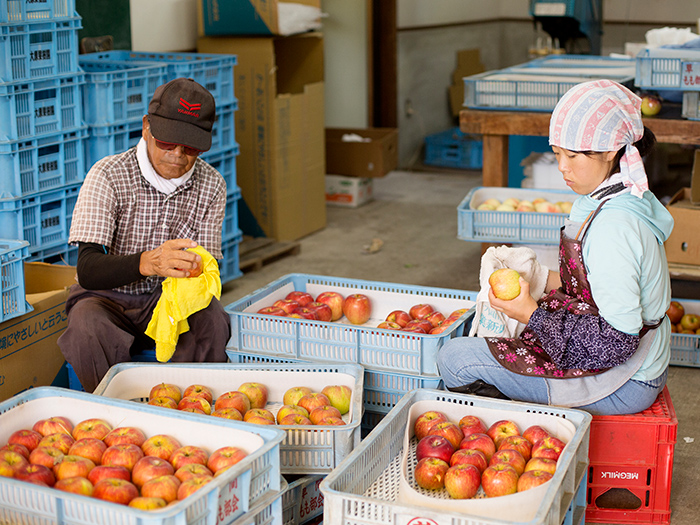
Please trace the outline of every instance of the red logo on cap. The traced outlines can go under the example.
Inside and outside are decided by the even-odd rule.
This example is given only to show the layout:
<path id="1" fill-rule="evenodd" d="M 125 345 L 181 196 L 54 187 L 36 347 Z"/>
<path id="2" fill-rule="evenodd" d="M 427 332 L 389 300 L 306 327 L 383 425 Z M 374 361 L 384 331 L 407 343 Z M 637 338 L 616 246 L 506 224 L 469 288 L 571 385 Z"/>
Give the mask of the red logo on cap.
<path id="1" fill-rule="evenodd" d="M 201 104 L 198 103 L 192 104 L 188 102 L 184 99 L 180 97 L 179 104 L 185 109 L 177 108 L 179 113 L 187 114 L 196 117 L 200 116 L 198 112 L 201 110 Z"/>

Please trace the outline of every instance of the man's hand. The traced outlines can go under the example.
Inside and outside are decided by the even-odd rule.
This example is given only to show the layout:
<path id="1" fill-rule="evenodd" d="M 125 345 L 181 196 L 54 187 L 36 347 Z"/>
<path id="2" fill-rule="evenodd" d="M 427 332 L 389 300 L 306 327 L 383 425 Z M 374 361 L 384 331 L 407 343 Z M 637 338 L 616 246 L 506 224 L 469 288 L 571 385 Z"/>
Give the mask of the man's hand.
<path id="1" fill-rule="evenodd" d="M 201 257 L 197 254 L 186 249 L 191 248 L 195 248 L 197 243 L 189 239 L 176 239 L 167 241 L 155 249 L 150 251 L 143 252 L 140 259 L 139 269 L 141 274 L 145 276 L 156 276 L 183 278 L 194 274 L 201 264 Z"/>
<path id="2" fill-rule="evenodd" d="M 530 296 L 530 283 L 520 276 L 519 282 L 521 290 L 520 294 L 515 298 L 511 300 L 503 300 L 496 298 L 491 288 L 489 288 L 489 300 L 491 307 L 498 311 L 503 313 L 509 317 L 522 323 L 527 324 L 532 314 L 538 307 L 537 302 Z"/>

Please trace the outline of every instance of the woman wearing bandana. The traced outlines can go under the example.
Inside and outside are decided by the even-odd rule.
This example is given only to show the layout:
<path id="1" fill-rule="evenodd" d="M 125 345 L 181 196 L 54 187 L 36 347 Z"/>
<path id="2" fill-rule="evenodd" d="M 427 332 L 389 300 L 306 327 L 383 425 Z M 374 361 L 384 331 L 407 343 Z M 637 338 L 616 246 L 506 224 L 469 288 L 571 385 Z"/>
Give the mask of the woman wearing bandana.
<path id="1" fill-rule="evenodd" d="M 549 141 L 566 184 L 579 196 L 561 232 L 559 256 L 560 272 L 550 272 L 544 297 L 537 301 L 531 297 L 529 283 L 521 278 L 521 295 L 510 301 L 499 300 L 489 291 L 491 307 L 527 325 L 518 338 L 455 337 L 443 346 L 438 356 L 438 365 L 446 387 L 453 391 L 497 396 L 537 403 L 580 408 L 595 414 L 630 414 L 649 408 L 665 385 L 670 354 L 670 321 L 664 316 L 671 299 L 670 278 L 663 244 L 671 232 L 674 219 L 649 189 L 642 159 L 656 143 L 652 132 L 643 126 L 640 110 L 641 99 L 623 86 L 608 80 L 596 80 L 573 86 L 559 101 L 550 120 Z"/>

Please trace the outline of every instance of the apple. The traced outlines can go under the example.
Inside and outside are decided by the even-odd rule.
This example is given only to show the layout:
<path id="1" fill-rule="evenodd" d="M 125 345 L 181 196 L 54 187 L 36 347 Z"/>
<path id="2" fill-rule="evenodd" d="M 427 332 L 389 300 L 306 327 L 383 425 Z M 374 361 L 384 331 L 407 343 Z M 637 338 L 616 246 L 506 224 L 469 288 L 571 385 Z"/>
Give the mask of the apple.
<path id="1" fill-rule="evenodd" d="M 386 321 L 383 321 L 377 325 L 377 328 L 383 329 L 394 330 L 401 330 L 402 328 L 398 323 Z"/>
<path id="2" fill-rule="evenodd" d="M 406 326 L 412 319 L 409 313 L 402 310 L 394 310 L 384 319 L 388 322 L 392 322 L 397 324 L 402 328 Z"/>
<path id="3" fill-rule="evenodd" d="M 133 467 L 144 455 L 142 449 L 138 446 L 132 443 L 125 443 L 110 446 L 104 451 L 102 458 L 102 465 L 115 466 L 125 466 L 130 472 Z"/>
<path id="4" fill-rule="evenodd" d="M 683 316 L 685 312 L 683 305 L 677 301 L 671 301 L 670 305 L 666 313 L 673 326 L 680 323 Z"/>
<path id="5" fill-rule="evenodd" d="M 441 323 L 437 326 L 431 329 L 428 333 L 432 335 L 435 335 L 440 334 L 448 330 L 452 324 L 457 320 L 455 319 L 447 319 Z"/>
<path id="6" fill-rule="evenodd" d="M 243 393 L 250 399 L 250 408 L 265 408 L 268 398 L 268 388 L 264 384 L 257 382 L 245 382 L 239 386 L 238 391 Z"/>
<path id="7" fill-rule="evenodd" d="M 158 406 L 163 408 L 174 409 L 178 409 L 178 403 L 172 398 L 165 396 L 159 396 L 151 399 L 146 403 L 153 406 Z"/>
<path id="8" fill-rule="evenodd" d="M 176 470 L 174 475 L 182 482 L 193 477 L 199 477 L 203 476 L 205 477 L 212 478 L 214 474 L 209 468 L 204 465 L 197 463 L 188 463 Z"/>
<path id="9" fill-rule="evenodd" d="M 132 483 L 123 479 L 113 478 L 107 478 L 101 480 L 94 485 L 92 496 L 98 499 L 124 505 L 128 505 L 130 501 L 139 496 L 138 488 Z"/>
<path id="10" fill-rule="evenodd" d="M 321 393 L 325 395 L 329 400 L 331 405 L 340 411 L 341 415 L 348 413 L 351 405 L 352 395 L 352 389 L 346 385 L 327 385 L 322 389 Z"/>
<path id="11" fill-rule="evenodd" d="M 128 506 L 136 509 L 148 511 L 151 510 L 157 510 L 162 508 L 166 506 L 167 502 L 161 498 L 147 497 L 140 496 L 135 498 L 130 501 Z"/>
<path id="12" fill-rule="evenodd" d="M 561 201 L 556 203 L 560 208 L 563 213 L 570 214 L 573 206 L 573 203 L 569 201 Z"/>
<path id="13" fill-rule="evenodd" d="M 318 302 L 326 304 L 331 308 L 332 314 L 331 321 L 335 321 L 341 318 L 343 314 L 343 309 L 344 297 L 337 292 L 331 291 L 327 291 L 319 294 L 316 298 L 315 302 Z"/>
<path id="14" fill-rule="evenodd" d="M 421 439 L 416 446 L 416 457 L 419 461 L 425 458 L 430 457 L 437 458 L 449 463 L 455 449 L 451 442 L 444 436 L 431 434 Z"/>
<path id="15" fill-rule="evenodd" d="M 516 435 L 514 436 L 509 436 L 500 441 L 497 450 L 510 449 L 516 450 L 520 453 L 527 462 L 530 459 L 531 455 L 532 444 L 522 436 Z"/>
<path id="16" fill-rule="evenodd" d="M 152 387 L 149 393 L 149 400 L 158 397 L 168 397 L 173 399 L 176 403 L 179 402 L 182 397 L 182 393 L 180 387 L 174 384 L 168 383 L 163 382 Z"/>
<path id="17" fill-rule="evenodd" d="M 481 479 L 482 488 L 487 497 L 494 497 L 503 496 L 516 493 L 517 489 L 518 474 L 512 466 L 506 463 L 497 463 L 486 468 L 482 474 Z"/>
<path id="18" fill-rule="evenodd" d="M 358 325 L 366 323 L 371 316 L 372 309 L 371 302 L 368 296 L 358 293 L 346 296 L 343 306 L 343 313 L 350 323 Z"/>
<path id="19" fill-rule="evenodd" d="M 102 479 L 113 478 L 122 479 L 127 481 L 131 481 L 131 472 L 126 467 L 117 465 L 98 465 L 90 471 L 87 477 L 90 482 L 94 485 Z"/>
<path id="20" fill-rule="evenodd" d="M 178 488 L 177 497 L 178 500 L 182 500 L 189 496 L 193 493 L 200 489 L 208 483 L 215 478 L 211 478 L 200 476 L 194 477 L 182 482 Z"/>
<path id="21" fill-rule="evenodd" d="M 211 405 L 209 401 L 203 397 L 185 396 L 180 401 L 176 409 L 181 410 L 196 409 L 207 415 L 211 414 L 212 409 Z"/>
<path id="22" fill-rule="evenodd" d="M 450 467 L 459 464 L 471 464 L 478 468 L 480 473 L 488 467 L 488 461 L 484 453 L 479 450 L 473 449 L 459 449 L 453 453 L 450 459 Z"/>
<path id="23" fill-rule="evenodd" d="M 169 460 L 173 467 L 177 470 L 184 465 L 190 463 L 198 463 L 204 465 L 206 465 L 209 455 L 207 451 L 200 447 L 191 445 L 186 445 L 175 450 Z"/>
<path id="24" fill-rule="evenodd" d="M 243 416 L 251 407 L 250 398 L 242 392 L 238 391 L 230 391 L 224 393 L 217 397 L 214 407 L 217 410 L 225 408 L 236 408 Z"/>
<path id="25" fill-rule="evenodd" d="M 59 449 L 52 447 L 38 447 L 30 453 L 29 462 L 32 464 L 40 464 L 52 469 L 61 461 L 64 455 Z"/>
<path id="26" fill-rule="evenodd" d="M 279 424 L 282 425 L 314 425 L 309 418 L 300 414 L 294 413 L 289 413 L 280 419 Z"/>
<path id="27" fill-rule="evenodd" d="M 640 110 L 644 116 L 653 116 L 657 115 L 660 111 L 662 106 L 660 99 L 658 97 L 651 95 L 645 95 L 642 99 Z"/>
<path id="28" fill-rule="evenodd" d="M 56 481 L 56 478 L 52 470 L 44 465 L 32 464 L 27 463 L 27 464 L 20 467 L 14 472 L 14 478 L 24 481 L 33 482 L 40 482 L 45 484 L 50 487 L 55 485 Z"/>
<path id="29" fill-rule="evenodd" d="M 244 449 L 234 446 L 225 446 L 214 451 L 209 458 L 206 466 L 215 474 L 220 470 L 234 465 L 249 455 Z"/>
<path id="30" fill-rule="evenodd" d="M 444 487 L 445 476 L 450 467 L 448 463 L 444 460 L 432 457 L 427 457 L 420 460 L 416 465 L 414 473 L 415 480 L 419 487 L 430 490 L 438 490 Z"/>
<path id="31" fill-rule="evenodd" d="M 491 273 L 488 282 L 496 298 L 504 300 L 511 300 L 520 295 L 520 286 L 519 282 L 520 274 L 515 270 L 507 268 L 502 268 Z"/>
<path id="32" fill-rule="evenodd" d="M 458 318 L 467 313 L 472 309 L 468 308 L 459 308 L 461 309 L 457 309 L 450 313 L 451 314 L 447 317 L 454 317 Z"/>
<path id="33" fill-rule="evenodd" d="M 437 411 L 428 411 L 419 415 L 414 422 L 414 435 L 419 440 L 429 434 L 432 427 L 434 425 L 441 422 L 448 421 L 447 416 L 441 412 Z"/>
<path id="34" fill-rule="evenodd" d="M 531 458 L 527 463 L 525 467 L 525 472 L 532 470 L 536 470 L 545 471 L 554 474 L 556 470 L 557 465 L 557 461 L 553 459 L 547 458 L 538 457 L 534 458 Z"/>
<path id="35" fill-rule="evenodd" d="M 146 456 L 154 456 L 167 461 L 175 450 L 181 447 L 180 442 L 172 436 L 164 434 L 159 434 L 150 437 L 145 441 L 141 447 L 142 450 Z"/>
<path id="36" fill-rule="evenodd" d="M 549 472 L 538 470 L 530 470 L 523 473 L 519 478 L 517 484 L 517 492 L 522 492 L 538 486 L 552 479 L 553 474 Z"/>
<path id="37" fill-rule="evenodd" d="M 64 455 L 62 461 L 54 467 L 54 472 L 57 480 L 81 476 L 87 478 L 89 473 L 97 465 L 91 460 L 82 456 L 72 455 Z"/>
<path id="38" fill-rule="evenodd" d="M 115 445 L 128 444 L 132 444 L 141 447 L 146 440 L 146 436 L 143 431 L 135 427 L 126 426 L 124 427 L 119 427 L 115 428 L 106 435 L 103 440 L 108 447 Z"/>
<path id="39" fill-rule="evenodd" d="M 423 333 L 427 333 L 431 331 L 434 327 L 428 320 L 424 319 L 414 319 L 407 324 L 403 329 L 405 331 L 413 331 L 414 328 L 419 329 Z"/>
<path id="40" fill-rule="evenodd" d="M 339 417 L 330 416 L 323 419 L 317 424 L 321 426 L 326 425 L 345 425 L 346 423 Z"/>
<path id="41" fill-rule="evenodd" d="M 544 202 L 535 204 L 535 211 L 541 213 L 564 213 L 560 206 L 555 203 L 547 202 Z"/>
<path id="42" fill-rule="evenodd" d="M 314 302 L 314 299 L 312 295 L 306 292 L 300 291 L 292 291 L 284 298 L 288 300 L 293 300 L 299 303 L 300 306 L 305 307 L 310 303 Z"/>
<path id="43" fill-rule="evenodd" d="M 259 314 L 279 316 L 286 316 L 287 312 L 281 308 L 274 306 L 267 306 L 269 307 L 264 307 L 260 309 L 257 313 Z"/>
<path id="44" fill-rule="evenodd" d="M 74 442 L 74 443 L 70 448 L 67 455 L 81 456 L 90 459 L 95 465 L 99 465 L 103 454 L 107 447 L 107 446 L 102 440 L 95 438 L 82 438 Z"/>
<path id="45" fill-rule="evenodd" d="M 90 419 L 84 420 L 75 425 L 72 435 L 75 440 L 77 440 L 88 437 L 102 439 L 114 428 L 105 420 L 97 418 L 92 418 Z"/>
<path id="46" fill-rule="evenodd" d="M 532 425 L 524 430 L 521 435 L 526 439 L 532 444 L 533 444 L 543 438 L 551 435 L 549 431 L 538 425 Z"/>
<path id="47" fill-rule="evenodd" d="M 310 310 L 314 312 L 318 320 L 322 321 L 331 322 L 333 313 L 331 308 L 328 304 L 316 301 L 314 301 L 305 306 Z"/>
<path id="48" fill-rule="evenodd" d="M 275 416 L 269 410 L 262 408 L 252 408 L 246 412 L 243 417 L 243 421 L 247 422 L 252 418 L 256 417 L 260 417 L 268 420 L 273 423 L 275 422 Z"/>
<path id="49" fill-rule="evenodd" d="M 519 427 L 515 422 L 508 420 L 499 420 L 492 424 L 488 429 L 486 433 L 488 435 L 493 439 L 496 448 L 505 437 L 512 436 L 521 435 Z"/>
<path id="50" fill-rule="evenodd" d="M 449 468 L 445 474 L 444 485 L 450 497 L 454 499 L 467 499 L 472 498 L 476 495 L 481 483 L 481 473 L 477 467 L 471 464 L 457 464 Z"/>
<path id="51" fill-rule="evenodd" d="M 197 397 L 205 399 L 211 405 L 213 401 L 213 396 L 212 392 L 210 388 L 204 385 L 194 384 L 187 387 L 183 392 L 182 397 Z"/>
<path id="52" fill-rule="evenodd" d="M 62 452 L 62 453 L 67 454 L 70 448 L 75 441 L 71 435 L 60 432 L 59 433 L 51 434 L 43 437 L 39 444 L 37 448 L 42 447 L 50 446 L 56 448 Z"/>
<path id="53" fill-rule="evenodd" d="M 425 316 L 425 319 L 429 321 L 434 329 L 437 327 L 446 319 L 442 312 L 434 311 Z"/>
<path id="54" fill-rule="evenodd" d="M 62 491 L 91 497 L 94 493 L 93 484 L 88 479 L 81 477 L 74 477 L 60 480 L 55 483 L 54 488 Z"/>
<path id="55" fill-rule="evenodd" d="M 298 307 L 291 312 L 287 317 L 301 318 L 311 320 L 319 320 L 317 315 L 316 310 L 310 308 L 302 307 Z"/>
<path id="56" fill-rule="evenodd" d="M 217 409 L 211 412 L 211 416 L 227 419 L 242 421 L 243 417 L 240 411 L 232 407 Z"/>
<path id="57" fill-rule="evenodd" d="M 287 314 L 291 314 L 295 309 L 301 306 L 297 301 L 285 299 L 280 299 L 282 300 L 275 301 L 272 306 L 280 308 Z"/>
<path id="58" fill-rule="evenodd" d="M 304 396 L 308 394 L 312 393 L 312 389 L 308 387 L 304 386 L 300 386 L 296 387 L 292 387 L 285 391 L 283 395 L 283 405 L 297 405 L 299 400 Z"/>
<path id="59" fill-rule="evenodd" d="M 496 451 L 489 461 L 489 466 L 499 463 L 506 463 L 511 465 L 520 476 L 524 472 L 526 461 L 522 454 L 516 450 L 510 449 L 502 449 Z"/>
<path id="60" fill-rule="evenodd" d="M 416 304 L 410 308 L 408 313 L 412 319 L 422 319 L 424 318 L 434 311 L 434 309 L 431 305 L 427 304 Z"/>
<path id="61" fill-rule="evenodd" d="M 325 405 L 313 409 L 309 414 L 309 418 L 313 424 L 318 425 L 323 420 L 328 417 L 334 417 L 341 418 L 340 410 L 331 405 Z"/>
<path id="62" fill-rule="evenodd" d="M 459 445 L 459 449 L 475 449 L 483 452 L 489 461 L 496 451 L 496 447 L 491 437 L 484 433 L 474 433 L 463 438 Z"/>
<path id="63" fill-rule="evenodd" d="M 457 424 L 451 421 L 439 422 L 431 428 L 430 433 L 432 435 L 436 435 L 445 436 L 452 445 L 455 450 L 458 449 L 461 442 L 464 438 L 462 431 Z"/>
<path id="64" fill-rule="evenodd" d="M 131 481 L 140 489 L 148 481 L 159 476 L 172 475 L 175 471 L 174 467 L 165 459 L 158 457 L 147 455 L 138 460 L 133 467 L 131 474 Z"/>
<path id="65" fill-rule="evenodd" d="M 483 421 L 477 416 L 471 415 L 466 415 L 461 418 L 458 423 L 459 428 L 462 430 L 464 437 L 474 433 L 486 433 L 487 428 Z"/>
<path id="66" fill-rule="evenodd" d="M 37 447 L 43 436 L 37 431 L 29 429 L 21 429 L 12 433 L 9 437 L 7 443 L 10 444 L 20 444 L 26 447 L 31 452 Z"/>
<path id="67" fill-rule="evenodd" d="M 180 411 L 186 412 L 195 413 L 203 415 L 210 415 L 201 408 L 196 406 L 190 406 L 180 409 Z M 202 400 L 203 402 L 206 400 Z"/>
<path id="68" fill-rule="evenodd" d="M 169 503 L 177 500 L 177 492 L 181 482 L 178 478 L 171 474 L 165 474 L 147 480 L 140 488 L 140 494 L 145 497 L 161 498 Z"/>
<path id="69" fill-rule="evenodd" d="M 318 392 L 312 392 L 305 395 L 298 400 L 297 404 L 302 407 L 306 409 L 310 414 L 314 408 L 331 404 L 329 399 L 325 394 Z"/>
<path id="70" fill-rule="evenodd" d="M 18 443 L 9 443 L 0 448 L 0 451 L 4 450 L 8 450 L 16 452 L 22 455 L 25 459 L 29 460 L 30 453 L 29 449 L 25 446 Z"/>
<path id="71" fill-rule="evenodd" d="M 540 457 L 554 459 L 556 462 L 561 454 L 566 444 L 561 440 L 553 436 L 546 436 L 532 445 L 531 458 Z"/>
<path id="72" fill-rule="evenodd" d="M 680 323 L 683 329 L 689 331 L 694 332 L 700 328 L 700 316 L 693 313 L 687 313 L 682 316 Z"/>
<path id="73" fill-rule="evenodd" d="M 56 433 L 64 433 L 72 436 L 73 425 L 68 418 L 61 416 L 56 416 L 40 420 L 35 423 L 32 428 L 43 436 L 45 436 Z"/>
<path id="74" fill-rule="evenodd" d="M 11 466 L 15 471 L 21 466 L 29 464 L 29 460 L 21 454 L 15 451 L 9 450 L 0 451 L 0 460 L 5 462 Z"/>
<path id="75" fill-rule="evenodd" d="M 523 200 L 519 202 L 517 206 L 515 207 L 515 211 L 520 212 L 534 212 L 535 210 L 534 204 L 532 202 Z"/>
<path id="76" fill-rule="evenodd" d="M 278 411 L 276 416 L 276 420 L 278 424 L 286 415 L 291 414 L 296 414 L 301 415 L 308 418 L 309 414 L 306 409 L 297 405 L 283 405 Z"/>
<path id="77" fill-rule="evenodd" d="M 13 478 L 15 475 L 15 470 L 10 464 L 5 461 L 0 459 L 0 477 L 4 477 Z"/>

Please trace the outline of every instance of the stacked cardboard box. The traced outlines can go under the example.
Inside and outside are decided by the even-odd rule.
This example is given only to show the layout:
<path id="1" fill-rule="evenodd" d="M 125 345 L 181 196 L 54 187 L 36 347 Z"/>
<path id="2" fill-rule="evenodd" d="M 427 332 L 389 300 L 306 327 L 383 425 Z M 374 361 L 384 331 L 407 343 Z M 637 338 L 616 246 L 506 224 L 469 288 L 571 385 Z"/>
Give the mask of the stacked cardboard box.
<path id="1" fill-rule="evenodd" d="M 696 151 L 695 155 L 690 188 L 683 188 L 676 193 L 668 203 L 667 207 L 674 219 L 674 229 L 665 244 L 666 253 L 669 264 L 687 266 L 700 270 L 700 240 L 697 234 L 697 225 L 700 221 L 700 151 Z"/>

